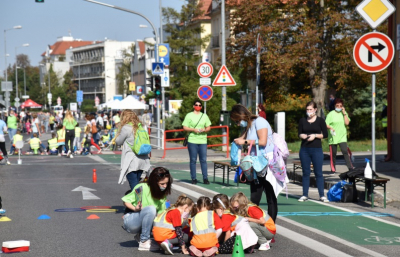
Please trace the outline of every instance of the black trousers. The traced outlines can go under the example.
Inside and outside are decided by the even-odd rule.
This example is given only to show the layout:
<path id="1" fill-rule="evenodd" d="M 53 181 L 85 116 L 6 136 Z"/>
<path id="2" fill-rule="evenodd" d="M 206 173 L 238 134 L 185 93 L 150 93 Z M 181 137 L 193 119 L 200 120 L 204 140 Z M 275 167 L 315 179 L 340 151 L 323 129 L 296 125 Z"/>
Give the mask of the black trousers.
<path id="1" fill-rule="evenodd" d="M 74 129 L 72 130 L 66 130 L 65 141 L 66 151 L 68 152 L 70 149 L 72 153 L 73 151 L 73 143 L 75 136 L 75 131 Z"/>
<path id="2" fill-rule="evenodd" d="M 6 160 L 8 159 L 7 154 L 7 152 L 5 142 L 0 142 L 0 150 L 2 151 L 3 155 L 3 156 Z"/>
<path id="3" fill-rule="evenodd" d="M 339 145 L 340 148 L 345 160 L 348 170 L 352 169 L 353 167 L 349 154 L 348 150 L 348 146 L 346 142 L 342 142 L 337 145 L 335 144 L 330 145 L 330 159 L 331 171 L 334 172 L 336 171 L 336 164 L 337 146 Z"/>
<path id="4" fill-rule="evenodd" d="M 250 185 L 251 195 L 251 199 L 250 199 L 254 204 L 259 205 L 263 192 L 265 192 L 268 206 L 268 214 L 273 220 L 275 222 L 277 216 L 278 210 L 277 203 L 277 199 L 274 192 L 272 185 L 266 180 L 266 177 L 258 177 L 258 179 L 259 183 L 257 185 L 253 180 Z"/>

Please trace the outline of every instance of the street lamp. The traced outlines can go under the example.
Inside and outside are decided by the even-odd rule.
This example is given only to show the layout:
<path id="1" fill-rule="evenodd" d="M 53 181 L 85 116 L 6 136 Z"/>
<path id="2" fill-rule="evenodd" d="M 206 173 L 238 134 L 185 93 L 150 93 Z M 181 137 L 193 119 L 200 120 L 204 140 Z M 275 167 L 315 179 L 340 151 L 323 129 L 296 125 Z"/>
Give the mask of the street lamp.
<path id="1" fill-rule="evenodd" d="M 6 32 L 9 30 L 18 29 L 22 29 L 22 26 L 18 25 L 16 26 L 12 27 L 14 28 L 6 29 L 4 31 L 4 41 L 5 57 L 5 81 L 8 82 L 7 67 L 7 56 L 6 39 Z M 6 91 L 6 106 L 8 110 L 9 104 L 9 100 L 8 102 L 9 97 L 9 93 L 10 92 Z"/>
<path id="2" fill-rule="evenodd" d="M 28 43 L 18 46 L 15 47 L 15 55 L 16 61 L 15 63 L 16 67 L 15 71 L 16 81 L 16 96 L 15 101 L 17 106 L 19 102 L 18 100 L 17 102 L 18 96 L 18 77 L 17 68 L 21 69 L 21 67 L 18 67 L 17 64 L 18 64 L 17 61 L 18 61 L 17 58 L 17 48 L 22 47 L 27 47 L 30 45 Z"/>

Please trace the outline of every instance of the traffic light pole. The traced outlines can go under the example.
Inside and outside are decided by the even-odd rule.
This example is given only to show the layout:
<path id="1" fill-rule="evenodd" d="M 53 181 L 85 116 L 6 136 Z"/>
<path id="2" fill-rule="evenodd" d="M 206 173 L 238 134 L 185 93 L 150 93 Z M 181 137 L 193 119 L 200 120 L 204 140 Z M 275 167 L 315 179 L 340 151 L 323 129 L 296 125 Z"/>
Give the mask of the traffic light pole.
<path id="1" fill-rule="evenodd" d="M 225 33 L 225 0 L 221 0 L 221 31 L 222 29 L 221 38 L 221 61 L 222 65 L 226 65 L 226 55 L 225 42 L 226 38 Z M 226 86 L 222 86 L 222 111 L 226 111 L 227 110 L 226 101 Z M 222 139 L 222 143 L 225 144 L 227 143 L 227 137 L 223 135 Z M 222 134 L 226 136 L 227 133 L 226 129 L 222 129 Z M 229 150 L 227 149 L 222 149 L 225 150 Z"/>

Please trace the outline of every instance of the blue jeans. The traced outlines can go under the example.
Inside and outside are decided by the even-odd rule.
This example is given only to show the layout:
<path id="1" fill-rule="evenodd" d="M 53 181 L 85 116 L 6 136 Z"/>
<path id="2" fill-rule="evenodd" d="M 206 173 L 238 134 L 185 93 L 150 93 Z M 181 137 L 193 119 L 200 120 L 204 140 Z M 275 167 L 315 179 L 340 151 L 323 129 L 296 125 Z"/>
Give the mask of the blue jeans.
<path id="1" fill-rule="evenodd" d="M 139 170 L 137 171 L 133 171 L 127 174 L 126 177 L 129 183 L 131 190 L 139 183 L 141 176 L 143 172 L 143 170 Z"/>
<path id="2" fill-rule="evenodd" d="M 188 148 L 190 160 L 190 170 L 191 178 L 192 180 L 196 179 L 196 168 L 197 156 L 199 156 L 199 159 L 201 167 L 203 178 L 203 180 L 208 179 L 207 166 L 207 144 L 195 144 L 188 142 L 187 148 Z"/>
<path id="3" fill-rule="evenodd" d="M 17 131 L 17 129 L 14 129 L 8 128 L 9 137 L 11 145 L 10 149 L 10 153 L 11 152 L 13 148 L 12 143 L 13 145 L 13 138 Z"/>
<path id="4" fill-rule="evenodd" d="M 46 134 L 48 131 L 49 125 L 49 121 L 45 121 L 44 124 Z"/>
<path id="5" fill-rule="evenodd" d="M 126 231 L 130 233 L 137 234 L 141 232 L 140 237 L 140 242 L 144 242 L 150 239 L 150 234 L 152 230 L 153 224 L 153 222 L 157 214 L 157 209 L 153 206 L 147 206 L 144 208 L 139 212 L 135 212 L 126 214 L 123 216 L 123 220 L 124 226 Z"/>
<path id="6" fill-rule="evenodd" d="M 310 183 L 311 163 L 312 162 L 318 190 L 320 197 L 324 196 L 324 180 L 322 172 L 323 160 L 324 158 L 322 148 L 317 148 L 301 147 L 299 154 L 300 157 L 303 174 L 302 182 L 303 186 L 303 196 L 309 197 L 308 196 L 309 187 Z"/>

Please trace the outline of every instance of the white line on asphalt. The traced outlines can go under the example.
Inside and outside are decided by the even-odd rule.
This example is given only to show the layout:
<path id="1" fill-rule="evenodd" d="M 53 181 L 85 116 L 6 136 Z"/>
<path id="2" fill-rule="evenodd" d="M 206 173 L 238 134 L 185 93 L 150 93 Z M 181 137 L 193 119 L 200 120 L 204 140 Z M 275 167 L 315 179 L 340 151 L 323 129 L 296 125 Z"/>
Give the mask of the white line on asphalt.
<path id="1" fill-rule="evenodd" d="M 318 252 L 326 256 L 332 257 L 343 256 L 352 256 L 343 252 L 310 238 L 293 231 L 290 230 L 279 225 L 276 225 L 278 233 L 283 236 L 290 239 L 295 239 L 296 242 L 303 245 L 308 247 L 313 250 Z"/>
<path id="2" fill-rule="evenodd" d="M 370 256 L 383 257 L 385 256 L 356 244 L 346 241 L 340 238 L 330 234 L 307 226 L 284 217 L 278 216 L 278 219 L 281 219 L 287 222 L 302 228 L 323 236 L 340 243 L 362 252 L 369 254 Z M 312 239 L 306 237 L 303 241 L 298 241 L 297 237 L 302 235 L 293 236 L 294 234 L 287 236 L 283 234 L 282 235 L 288 238 L 296 238 L 296 242 L 297 242 L 309 248 L 317 251 L 315 247 L 316 242 L 321 245 L 317 249 L 321 249 L 322 245 L 326 249 L 319 253 L 321 253 L 325 255 L 334 257 L 339 256 L 350 256 L 345 253 L 337 250 L 331 247 L 318 242 Z M 178 191 L 182 192 L 193 197 L 198 198 L 203 195 L 188 189 L 181 186 L 173 185 L 173 188 Z M 192 184 L 191 186 L 208 192 L 215 195 L 220 193 L 215 191 L 198 186 Z M 314 200 L 310 200 L 327 206 L 336 207 L 324 203 L 315 201 Z M 276 225 L 279 227 L 278 232 L 280 235 L 281 233 L 282 226 Z M 296 232 L 286 229 L 286 232 L 291 233 L 296 233 Z M 304 241 L 305 239 L 313 241 Z M 331 253 L 335 253 L 331 255 L 326 255 Z M 354 211 L 346 210 L 352 212 Z M 328 250 L 327 248 L 332 248 Z M 383 221 L 378 219 L 376 220 Z"/>
<path id="3" fill-rule="evenodd" d="M 321 235 L 335 241 L 350 247 L 351 248 L 365 253 L 369 255 L 368 256 L 382 257 L 386 256 L 381 254 L 363 247 L 359 245 L 349 242 L 343 239 L 333 235 L 305 225 L 300 223 L 284 217 L 278 216 L 278 219 L 280 219 L 291 224 L 310 231 L 317 234 Z M 291 238 L 296 238 L 296 242 L 297 241 L 297 237 L 288 237 Z M 313 245 L 312 249 L 316 250 Z M 280 230 L 276 230 L 280 232 L 281 234 Z"/>

